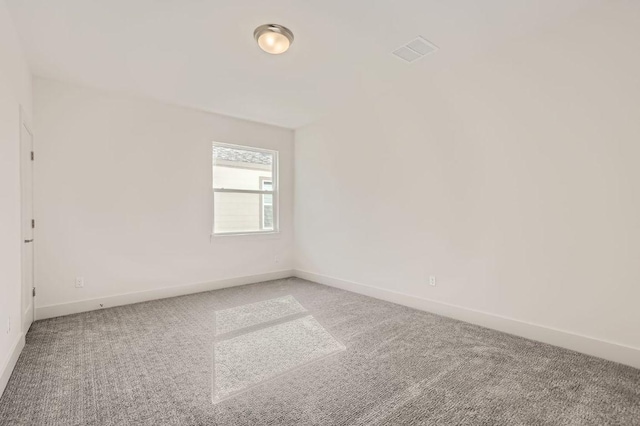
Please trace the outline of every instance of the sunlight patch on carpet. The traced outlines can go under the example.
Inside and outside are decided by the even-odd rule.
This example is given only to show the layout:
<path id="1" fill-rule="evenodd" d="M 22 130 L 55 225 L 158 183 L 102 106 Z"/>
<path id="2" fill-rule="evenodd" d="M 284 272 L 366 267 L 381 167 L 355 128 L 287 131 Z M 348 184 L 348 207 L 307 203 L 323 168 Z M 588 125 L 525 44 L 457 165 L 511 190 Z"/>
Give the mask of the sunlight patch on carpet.
<path id="1" fill-rule="evenodd" d="M 215 342 L 214 350 L 213 402 L 217 403 L 227 398 L 248 390 L 257 385 L 343 350 L 346 348 L 339 342 L 310 315 L 304 317 L 225 340 Z"/>
<path id="2" fill-rule="evenodd" d="M 215 314 L 215 320 L 216 336 L 245 328 L 272 321 L 306 311 L 306 309 L 291 295 L 286 296 L 218 311 Z"/>

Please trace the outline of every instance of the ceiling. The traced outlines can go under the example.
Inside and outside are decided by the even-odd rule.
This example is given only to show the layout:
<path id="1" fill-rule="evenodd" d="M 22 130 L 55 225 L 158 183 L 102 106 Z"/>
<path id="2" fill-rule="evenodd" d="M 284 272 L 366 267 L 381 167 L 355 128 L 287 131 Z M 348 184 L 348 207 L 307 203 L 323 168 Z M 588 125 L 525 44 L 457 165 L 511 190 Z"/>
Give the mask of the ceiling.
<path id="1" fill-rule="evenodd" d="M 319 0 L 315 1 L 293 0 L 5 0 L 9 5 L 34 75 L 130 94 L 290 128 L 296 128 L 311 122 L 363 92 L 373 96 L 411 73 L 427 73 L 483 53 L 509 40 L 566 18 L 599 0 Z M 271 56 L 261 51 L 253 39 L 253 28 L 266 23 L 279 23 L 294 31 L 296 41 L 285 55 Z M 440 51 L 409 65 L 390 53 L 419 35 L 440 46 Z"/>

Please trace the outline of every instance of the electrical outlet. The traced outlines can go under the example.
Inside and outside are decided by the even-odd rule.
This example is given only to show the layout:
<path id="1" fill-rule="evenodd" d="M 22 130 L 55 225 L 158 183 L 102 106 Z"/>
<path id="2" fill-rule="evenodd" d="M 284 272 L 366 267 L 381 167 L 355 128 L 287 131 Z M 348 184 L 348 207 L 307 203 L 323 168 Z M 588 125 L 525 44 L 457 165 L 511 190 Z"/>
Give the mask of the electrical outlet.
<path id="1" fill-rule="evenodd" d="M 275 263 L 279 263 L 280 259 L 279 256 L 275 256 L 274 261 Z"/>
<path id="2" fill-rule="evenodd" d="M 75 287 L 78 288 L 83 288 L 84 286 L 84 278 L 82 277 L 76 277 L 75 283 Z"/>
<path id="3" fill-rule="evenodd" d="M 434 276 L 430 276 L 429 279 L 429 285 L 435 287 L 436 285 L 436 277 Z"/>
<path id="4" fill-rule="evenodd" d="M 9 316 L 7 320 L 7 334 L 9 334 L 11 330 L 11 317 Z"/>

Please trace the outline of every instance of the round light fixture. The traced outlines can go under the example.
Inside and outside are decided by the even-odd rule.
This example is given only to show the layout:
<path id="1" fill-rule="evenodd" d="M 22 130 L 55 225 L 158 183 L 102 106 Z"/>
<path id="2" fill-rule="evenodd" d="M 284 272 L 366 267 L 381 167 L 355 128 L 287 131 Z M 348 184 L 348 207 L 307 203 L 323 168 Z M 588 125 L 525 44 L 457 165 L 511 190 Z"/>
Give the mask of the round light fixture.
<path id="1" fill-rule="evenodd" d="M 294 39 L 293 33 L 285 27 L 275 24 L 264 24 L 255 29 L 254 33 L 254 37 L 261 49 L 270 54 L 280 54 L 285 52 L 288 50 Z"/>

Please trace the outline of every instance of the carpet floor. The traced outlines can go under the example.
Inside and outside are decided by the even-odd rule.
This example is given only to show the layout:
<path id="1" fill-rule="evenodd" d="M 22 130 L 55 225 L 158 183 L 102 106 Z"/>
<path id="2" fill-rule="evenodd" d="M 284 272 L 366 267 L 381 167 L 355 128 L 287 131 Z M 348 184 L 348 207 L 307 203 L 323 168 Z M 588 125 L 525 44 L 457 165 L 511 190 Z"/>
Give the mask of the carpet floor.
<path id="1" fill-rule="evenodd" d="M 26 338 L 26 345 L 0 402 L 0 425 L 608 425 L 640 425 L 640 370 L 532 341 L 295 278 L 291 278 L 79 314 L 34 322 Z M 213 405 L 212 398 L 214 343 L 216 339 L 215 312 L 248 304 L 292 296 L 321 326 L 346 348 L 268 380 Z M 271 304 L 265 317 L 275 317 L 282 308 Z"/>

